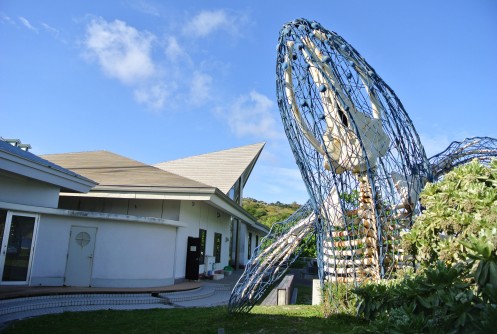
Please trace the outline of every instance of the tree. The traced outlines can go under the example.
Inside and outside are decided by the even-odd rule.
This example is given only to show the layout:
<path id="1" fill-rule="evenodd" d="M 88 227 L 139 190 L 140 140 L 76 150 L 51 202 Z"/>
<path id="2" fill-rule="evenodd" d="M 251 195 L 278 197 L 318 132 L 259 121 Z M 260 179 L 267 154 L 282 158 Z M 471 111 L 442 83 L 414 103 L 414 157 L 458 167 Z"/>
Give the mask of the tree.
<path id="1" fill-rule="evenodd" d="M 278 201 L 275 203 L 268 203 L 251 198 L 244 198 L 243 200 L 242 207 L 248 212 L 255 217 L 258 221 L 267 226 L 271 227 L 274 223 L 283 221 L 293 214 L 296 210 L 300 208 L 300 205 L 294 202 L 291 204 L 285 204 Z"/>

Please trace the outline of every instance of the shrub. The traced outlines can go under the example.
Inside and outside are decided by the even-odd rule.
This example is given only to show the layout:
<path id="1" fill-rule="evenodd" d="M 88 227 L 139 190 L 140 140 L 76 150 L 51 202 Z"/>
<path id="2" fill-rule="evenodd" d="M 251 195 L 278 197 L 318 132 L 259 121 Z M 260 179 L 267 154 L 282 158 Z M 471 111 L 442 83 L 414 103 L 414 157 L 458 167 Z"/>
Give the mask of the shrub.
<path id="1" fill-rule="evenodd" d="M 383 332 L 416 333 L 422 332 L 437 333 L 489 333 L 497 327 L 497 287 L 493 281 L 485 283 L 484 288 L 475 290 L 472 281 L 466 278 L 475 278 L 477 271 L 472 271 L 467 275 L 467 267 L 460 265 L 450 266 L 441 261 L 436 266 L 425 269 L 423 272 L 412 277 L 367 285 L 353 289 L 358 297 L 357 310 L 359 315 L 371 321 L 374 329 Z M 492 266 L 497 265 L 493 260 Z M 476 267 L 480 267 L 481 261 Z"/>
<path id="2" fill-rule="evenodd" d="M 411 231 L 405 235 L 403 241 L 404 249 L 414 255 L 421 266 L 417 274 L 391 281 L 367 285 L 353 290 L 358 296 L 358 313 L 373 322 L 373 329 L 381 332 L 478 333 L 489 333 L 497 329 L 497 161 L 493 160 L 489 166 L 484 166 L 474 161 L 447 174 L 441 182 L 428 185 L 421 195 L 421 200 L 426 209 L 416 220 Z"/>
<path id="3" fill-rule="evenodd" d="M 340 283 L 336 284 L 332 283 L 326 283 L 324 288 L 322 292 L 323 294 L 323 299 L 322 303 L 323 307 L 323 312 L 326 317 L 330 316 L 332 314 L 340 314 L 354 315 L 356 311 L 357 296 L 353 293 L 351 291 L 353 287 L 353 283 Z"/>
<path id="4" fill-rule="evenodd" d="M 464 261 L 467 256 L 465 246 L 459 242 L 471 236 L 476 236 L 481 229 L 490 228 L 497 226 L 497 160 L 493 160 L 489 166 L 482 165 L 476 160 L 468 164 L 458 167 L 446 175 L 442 181 L 434 184 L 428 184 L 421 194 L 420 199 L 425 209 L 421 215 L 417 217 L 411 231 L 403 236 L 403 249 L 414 255 L 419 264 L 426 266 L 435 264 L 439 259 L 449 264 Z"/>

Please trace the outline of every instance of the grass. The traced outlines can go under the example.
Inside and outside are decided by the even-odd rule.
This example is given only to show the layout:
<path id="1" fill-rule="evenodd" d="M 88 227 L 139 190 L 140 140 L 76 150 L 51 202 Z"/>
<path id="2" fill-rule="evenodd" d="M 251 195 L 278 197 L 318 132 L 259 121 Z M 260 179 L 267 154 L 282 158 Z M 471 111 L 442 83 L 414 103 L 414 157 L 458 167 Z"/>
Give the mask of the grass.
<path id="1" fill-rule="evenodd" d="M 27 333 L 62 333 L 67 334 L 78 333 L 218 333 L 222 328 L 226 334 L 235 333 L 365 333 L 368 324 L 352 316 L 337 315 L 324 319 L 321 307 L 308 305 L 277 306 L 255 306 L 249 314 L 230 315 L 225 307 L 203 308 L 188 308 L 117 311 L 68 312 L 60 314 L 50 315 L 14 322 L 6 329 L 4 333 L 14 333 L 18 334 Z"/>
<path id="2" fill-rule="evenodd" d="M 360 319 L 346 315 L 333 315 L 327 318 L 323 317 L 323 310 L 321 306 L 311 306 L 312 296 L 312 287 L 298 285 L 297 305 L 283 306 L 256 306 L 247 314 L 230 315 L 225 307 L 203 308 L 185 308 L 119 311 L 110 310 L 86 312 L 68 312 L 60 314 L 49 315 L 13 322 L 5 329 L 5 333 L 35 333 L 39 334 L 48 333 L 52 334 L 59 333 L 69 334 L 76 333 L 211 333 L 218 333 L 221 328 L 226 334 L 235 333 L 256 333 L 260 334 L 271 333 L 363 333 L 367 330 L 367 323 Z"/>
<path id="3" fill-rule="evenodd" d="M 296 304 L 299 305 L 311 305 L 312 303 L 312 287 L 310 286 L 298 285 L 294 286 L 298 289 Z"/>

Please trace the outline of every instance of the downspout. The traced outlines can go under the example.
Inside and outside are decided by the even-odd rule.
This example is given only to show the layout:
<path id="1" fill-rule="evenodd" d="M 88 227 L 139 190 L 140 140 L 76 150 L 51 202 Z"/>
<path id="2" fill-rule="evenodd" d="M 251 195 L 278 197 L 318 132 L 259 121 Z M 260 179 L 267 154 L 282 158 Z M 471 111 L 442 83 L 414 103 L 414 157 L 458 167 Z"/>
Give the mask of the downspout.
<path id="1" fill-rule="evenodd" d="M 240 221 L 237 217 L 237 222 L 236 237 L 235 254 L 235 270 L 239 269 L 238 268 L 239 252 L 239 235 Z"/>
<path id="2" fill-rule="evenodd" d="M 176 231 L 174 247 L 173 268 L 173 284 L 175 284 L 176 278 L 175 271 L 176 273 L 176 263 L 177 247 L 177 243 L 179 232 L 179 227 L 176 227 Z"/>

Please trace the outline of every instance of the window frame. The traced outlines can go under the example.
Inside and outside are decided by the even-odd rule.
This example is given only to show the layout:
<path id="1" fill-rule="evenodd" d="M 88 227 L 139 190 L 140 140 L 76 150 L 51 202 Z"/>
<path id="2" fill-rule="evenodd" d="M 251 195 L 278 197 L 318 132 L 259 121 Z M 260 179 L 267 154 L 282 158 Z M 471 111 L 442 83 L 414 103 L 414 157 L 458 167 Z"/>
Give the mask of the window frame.
<path id="1" fill-rule="evenodd" d="M 220 233 L 215 232 L 214 235 L 213 254 L 215 258 L 215 263 L 219 263 L 221 262 L 222 242 L 222 234 Z"/>

